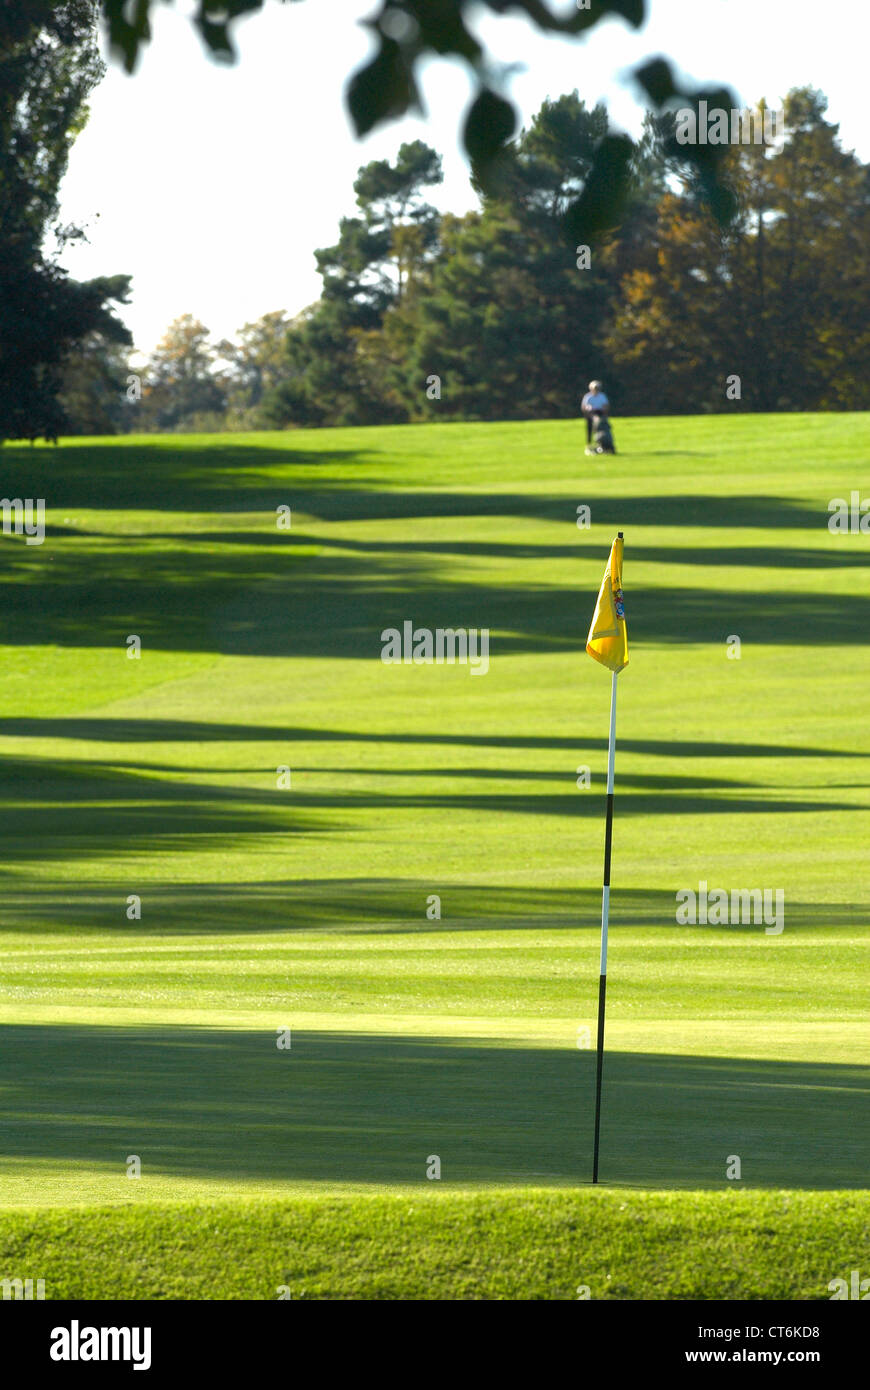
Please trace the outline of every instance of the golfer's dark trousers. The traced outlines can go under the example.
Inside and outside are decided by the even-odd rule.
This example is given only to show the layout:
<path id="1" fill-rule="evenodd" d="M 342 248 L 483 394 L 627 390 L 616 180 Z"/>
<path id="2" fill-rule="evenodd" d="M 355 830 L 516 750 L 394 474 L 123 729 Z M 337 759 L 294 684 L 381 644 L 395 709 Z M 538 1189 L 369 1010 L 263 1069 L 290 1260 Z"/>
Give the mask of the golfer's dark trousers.
<path id="1" fill-rule="evenodd" d="M 592 419 L 590 415 L 586 415 L 586 423 L 587 445 L 591 443 L 592 437 Z"/>

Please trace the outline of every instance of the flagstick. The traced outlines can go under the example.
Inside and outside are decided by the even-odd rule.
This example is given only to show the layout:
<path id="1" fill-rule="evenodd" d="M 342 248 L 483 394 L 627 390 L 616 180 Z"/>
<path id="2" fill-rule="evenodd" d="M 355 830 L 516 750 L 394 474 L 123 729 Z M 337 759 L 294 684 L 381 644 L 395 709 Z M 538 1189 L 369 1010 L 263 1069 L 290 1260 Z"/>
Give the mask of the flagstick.
<path id="1" fill-rule="evenodd" d="M 607 956 L 613 805 L 617 672 L 612 672 L 612 683 L 608 761 L 605 845 L 602 902 L 601 945 L 598 1014 L 596 1090 L 594 1133 L 593 1170 L 592 1183 L 598 1183 L 600 1118 L 604 1036 Z"/>

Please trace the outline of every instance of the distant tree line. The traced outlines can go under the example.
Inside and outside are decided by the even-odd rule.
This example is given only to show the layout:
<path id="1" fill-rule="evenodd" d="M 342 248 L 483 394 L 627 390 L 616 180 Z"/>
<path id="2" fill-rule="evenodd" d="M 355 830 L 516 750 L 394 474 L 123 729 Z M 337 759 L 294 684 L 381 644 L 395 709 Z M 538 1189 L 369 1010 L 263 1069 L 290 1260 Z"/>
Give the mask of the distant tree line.
<path id="1" fill-rule="evenodd" d="M 82 231 L 58 223 L 58 191 L 72 143 L 87 120 L 87 98 L 103 71 L 94 36 L 100 11 L 128 70 L 149 33 L 147 3 L 131 11 L 119 0 L 29 0 L 0 10 L 0 439 L 143 430 L 247 429 L 404 421 L 574 416 L 587 379 L 605 377 L 617 412 L 714 412 L 734 403 L 748 410 L 866 409 L 870 390 L 868 168 L 842 145 L 821 93 L 809 87 L 791 91 L 785 103 L 785 139 L 764 143 L 685 142 L 676 103 L 698 129 L 714 94 L 679 91 L 667 60 L 653 59 L 636 74 L 653 108 L 637 143 L 610 130 L 604 106 L 588 110 L 576 93 L 546 102 L 527 128 L 514 137 L 513 116 L 485 85 L 486 64 L 468 40 L 462 4 L 447 40 L 438 28 L 442 6 L 418 0 L 422 28 L 396 40 L 391 5 L 378 17 L 379 55 L 349 83 L 348 99 L 357 127 L 365 130 L 413 104 L 413 83 L 403 95 L 380 78 L 410 74 L 423 50 L 464 53 L 483 82 L 463 130 L 480 207 L 463 217 L 439 213 L 426 199 L 441 177 L 440 157 L 420 140 L 402 146 L 395 161 L 373 161 L 358 172 L 354 213 L 340 221 L 336 243 L 315 253 L 323 284 L 319 300 L 294 317 L 277 309 L 220 343 L 190 314 L 175 320 L 143 368 L 131 368 L 131 339 L 117 308 L 129 302 L 131 277 L 119 273 L 77 283 L 59 265 L 61 249 Z M 602 0 L 595 13 L 564 20 L 527 0 L 543 26 L 580 34 L 609 10 L 641 23 L 643 0 Z M 232 17 L 259 7 L 258 0 L 241 0 L 228 8 L 205 0 L 198 24 L 209 47 L 225 52 Z"/>
<path id="2" fill-rule="evenodd" d="M 724 227 L 712 216 L 693 164 L 681 164 L 671 117 L 649 115 L 634 151 L 619 228 L 586 249 L 566 240 L 565 213 L 585 184 L 597 144 L 609 133 L 605 108 L 587 109 L 576 93 L 545 103 L 502 160 L 496 189 L 480 193 L 480 208 L 463 216 L 440 215 L 425 196 L 441 179 L 441 158 L 421 141 L 403 145 L 395 162 L 375 161 L 362 168 L 354 185 L 356 212 L 340 221 L 337 243 L 314 253 L 324 286 L 319 300 L 294 318 L 278 310 L 242 328 L 235 341 L 211 342 L 206 328 L 187 314 L 174 322 L 142 371 L 128 374 L 117 345 L 96 333 L 69 372 L 62 396 L 72 431 L 246 429 L 457 419 L 486 420 L 576 416 L 588 378 L 604 377 L 618 413 L 683 414 L 739 408 L 764 411 L 864 409 L 870 407 L 870 169 L 842 147 L 821 93 L 807 88 L 791 91 L 784 105 L 785 141 L 729 146 L 727 176 L 736 196 L 737 215 Z M 117 384 L 111 409 L 104 393 L 109 379 Z"/>
<path id="3" fill-rule="evenodd" d="M 589 110 L 576 92 L 545 103 L 528 126 L 471 175 L 480 206 L 464 216 L 440 214 L 426 198 L 442 178 L 440 156 L 420 140 L 402 145 L 395 161 L 372 161 L 354 181 L 355 210 L 340 222 L 335 244 L 314 252 L 323 287 L 319 300 L 295 316 L 276 309 L 220 343 L 189 313 L 174 321 L 144 366 L 131 366 L 131 337 L 116 308 L 130 301 L 130 276 L 118 274 L 77 283 L 58 266 L 59 250 L 80 231 L 58 224 L 58 190 L 72 142 L 87 119 L 87 97 L 103 71 L 94 40 L 98 0 L 29 0 L 0 19 L 0 439 L 147 431 L 232 430 L 455 419 L 480 420 L 575 416 L 588 379 L 604 377 L 617 413 L 867 409 L 870 404 L 870 170 L 841 144 L 818 90 L 797 88 L 784 101 L 784 140 L 718 146 L 717 185 L 730 199 L 729 217 L 712 197 L 708 171 L 680 137 L 674 110 L 649 112 L 640 141 L 619 143 L 602 105 Z M 619 179 L 602 174 L 601 147 L 628 152 Z"/>

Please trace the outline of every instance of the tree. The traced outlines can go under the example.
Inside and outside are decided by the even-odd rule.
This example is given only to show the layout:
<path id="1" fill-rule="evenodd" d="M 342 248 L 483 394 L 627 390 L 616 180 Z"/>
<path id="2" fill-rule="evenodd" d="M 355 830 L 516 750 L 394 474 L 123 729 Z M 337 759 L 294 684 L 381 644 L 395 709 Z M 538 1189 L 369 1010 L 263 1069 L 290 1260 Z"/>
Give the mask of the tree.
<path id="1" fill-rule="evenodd" d="M 315 252 L 318 270 L 323 279 L 323 299 L 341 306 L 349 326 L 364 328 L 379 327 L 387 308 L 400 301 L 410 281 L 437 249 L 439 215 L 436 209 L 423 200 L 423 189 L 442 182 L 441 157 L 421 141 L 401 144 L 394 165 L 385 160 L 373 161 L 360 169 L 353 186 L 361 216 L 342 219 L 338 244 Z"/>
<path id="2" fill-rule="evenodd" d="M 246 324 L 238 331 L 238 341 L 222 340 L 216 347 L 217 357 L 228 365 L 223 377 L 227 403 L 228 423 L 246 428 L 257 428 L 258 410 L 264 398 L 282 382 L 285 374 L 286 343 L 288 331 L 296 324 L 282 309 L 263 314 L 260 319 Z"/>
<path id="3" fill-rule="evenodd" d="M 264 418 L 275 424 L 363 424 L 407 419 L 407 413 L 399 398 L 396 369 L 379 334 L 389 311 L 404 301 L 438 253 L 439 213 L 423 199 L 423 190 L 442 181 L 440 157 L 420 140 L 401 145 L 395 163 L 374 161 L 360 169 L 354 187 L 359 216 L 341 219 L 337 245 L 314 252 L 323 284 L 321 300 L 287 338 L 287 381 L 268 394 Z"/>
<path id="4" fill-rule="evenodd" d="M 122 433 L 129 429 L 131 422 L 131 406 L 126 396 L 130 369 L 128 359 L 129 334 L 119 325 L 112 324 L 88 333 L 69 355 L 61 368 L 58 401 L 63 412 L 62 433 L 73 435 L 97 435 Z M 129 291 L 129 277 L 117 277 L 109 293 L 120 302 L 127 302 Z"/>
<path id="5" fill-rule="evenodd" d="M 5 7 L 0 14 L 0 352 L 0 438 L 56 438 L 65 418 L 58 398 L 65 364 L 74 348 L 95 333 L 115 342 L 131 342 L 128 332 L 109 307 L 111 301 L 122 301 L 130 281 L 118 276 L 77 283 L 43 249 L 46 234 L 54 227 L 58 252 L 79 230 L 57 226 L 58 192 L 72 142 L 87 118 L 86 98 L 104 70 L 96 47 L 97 0 L 27 0 L 26 4 Z"/>
<path id="6" fill-rule="evenodd" d="M 444 222 L 441 255 L 416 309 L 418 328 L 410 347 L 408 385 L 426 419 L 452 415 L 480 420 L 577 415 L 582 384 L 601 370 L 600 323 L 607 301 L 606 242 L 599 242 L 589 265 L 566 236 L 565 217 L 594 167 L 596 148 L 608 135 L 607 113 L 601 105 L 589 110 L 576 92 L 545 102 L 528 127 L 505 153 L 495 186 L 481 187 L 482 212 Z M 440 398 L 423 393 L 423 383 L 433 374 L 443 379 Z"/>
<path id="7" fill-rule="evenodd" d="M 609 360 L 619 364 L 620 407 L 629 413 L 678 414 L 712 408 L 716 399 L 724 410 L 726 375 L 744 368 L 733 352 L 734 334 L 730 336 L 726 305 L 729 287 L 722 269 L 723 248 L 714 221 L 688 199 L 669 192 L 660 203 L 654 243 L 656 268 L 635 267 L 624 276 L 618 301 L 614 304 L 604 345 Z"/>
<path id="8" fill-rule="evenodd" d="M 735 193 L 738 212 L 728 229 L 716 224 L 705 205 L 692 170 L 684 168 L 681 192 L 663 198 L 653 236 L 654 266 L 634 266 L 622 278 L 621 293 L 607 337 L 607 349 L 630 379 L 628 394 L 631 409 L 682 413 L 698 409 L 719 410 L 726 408 L 726 379 L 739 376 L 742 408 L 768 411 L 866 407 L 870 399 L 870 281 L 864 252 L 870 228 L 870 171 L 839 145 L 836 126 L 824 121 L 825 98 L 811 88 L 791 91 L 784 104 L 785 141 L 730 146 L 725 171 Z"/>
<path id="9" fill-rule="evenodd" d="M 215 373 L 216 351 L 210 342 L 208 329 L 189 313 L 174 320 L 149 358 L 142 389 L 141 411 L 142 427 L 160 430 L 170 430 L 182 427 L 195 428 L 204 423 L 201 418 L 224 412 L 226 400 L 223 382 Z"/>
<path id="10" fill-rule="evenodd" d="M 815 89 L 806 87 L 790 91 L 783 106 L 788 139 L 761 162 L 759 202 L 763 199 L 769 223 L 756 216 L 756 240 L 767 252 L 759 264 L 759 287 L 770 349 L 764 356 L 764 408 L 865 408 L 870 401 L 870 273 L 867 261 L 870 232 L 870 169 L 840 145 L 838 126 L 825 120 L 826 97 Z"/>
<path id="11" fill-rule="evenodd" d="M 363 213 L 364 225 L 371 247 L 382 249 L 377 265 L 387 303 L 400 302 L 409 282 L 437 246 L 439 215 L 436 209 L 422 200 L 422 189 L 442 183 L 441 157 L 421 140 L 402 144 L 393 166 L 387 160 L 373 161 L 362 168 L 354 185 L 358 205 Z"/>

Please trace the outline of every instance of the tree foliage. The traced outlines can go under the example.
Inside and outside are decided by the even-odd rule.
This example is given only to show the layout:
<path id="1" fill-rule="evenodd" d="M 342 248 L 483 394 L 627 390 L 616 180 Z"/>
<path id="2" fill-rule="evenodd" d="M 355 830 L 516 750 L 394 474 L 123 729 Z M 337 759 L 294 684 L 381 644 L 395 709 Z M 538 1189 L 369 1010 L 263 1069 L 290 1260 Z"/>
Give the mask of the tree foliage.
<path id="1" fill-rule="evenodd" d="M 506 147 L 495 184 L 479 188 L 480 208 L 463 216 L 441 215 L 426 202 L 426 190 L 440 180 L 440 160 L 422 141 L 402 146 L 395 162 L 379 160 L 362 167 L 355 182 L 356 214 L 341 221 L 337 243 L 315 253 L 324 284 L 321 299 L 291 321 L 278 312 L 244 328 L 238 342 L 219 344 L 230 427 L 350 425 L 443 419 L 493 420 L 575 416 L 588 379 L 604 376 L 617 412 L 681 414 L 730 408 L 764 410 L 862 409 L 870 406 L 870 282 L 865 255 L 870 229 L 870 170 L 841 146 L 837 128 L 825 119 L 825 97 L 809 87 L 792 91 L 785 104 L 786 133 L 782 141 L 728 146 L 720 169 L 734 200 L 735 215 L 725 227 L 712 214 L 698 170 L 675 142 L 673 114 L 650 112 L 632 152 L 619 223 L 589 245 L 570 239 L 570 212 L 595 169 L 595 151 L 611 135 L 604 107 L 587 108 L 576 92 L 545 102 L 528 127 Z M 165 406 L 150 427 L 188 428 L 216 390 L 214 364 L 200 335 L 197 386 L 153 363 Z M 725 396 L 735 376 L 740 378 L 739 398 Z"/>
<path id="2" fill-rule="evenodd" d="M 142 386 L 140 427 L 169 432 L 183 425 L 193 430 L 210 416 L 221 417 L 227 405 L 225 383 L 216 370 L 217 350 L 210 341 L 208 328 L 188 312 L 174 320 L 149 358 Z"/>
<path id="3" fill-rule="evenodd" d="M 125 276 L 103 277 L 82 283 L 72 280 L 44 248 L 45 235 L 54 228 L 58 251 L 79 231 L 57 226 L 59 184 L 66 169 L 70 146 L 87 118 L 86 98 L 104 70 L 96 46 L 97 0 L 26 0 L 0 11 L 0 325 L 0 438 L 55 438 L 66 422 L 60 395 L 65 362 L 75 346 L 96 335 L 113 344 L 130 343 L 129 333 L 110 308 L 110 301 L 125 302 L 130 282 Z"/>
<path id="4" fill-rule="evenodd" d="M 722 408 L 722 383 L 729 374 L 739 375 L 743 408 L 763 410 L 867 408 L 870 376 L 870 286 L 866 257 L 870 228 L 870 169 L 840 146 L 837 126 L 825 121 L 825 98 L 812 88 L 790 92 L 784 106 L 786 137 L 781 145 L 739 144 L 728 147 L 726 170 L 736 200 L 737 216 L 726 229 L 715 223 L 688 180 L 681 192 L 664 196 L 651 238 L 656 263 L 629 270 L 619 282 L 624 301 L 614 312 L 605 342 L 606 354 L 632 382 L 626 404 L 636 411 Z"/>

